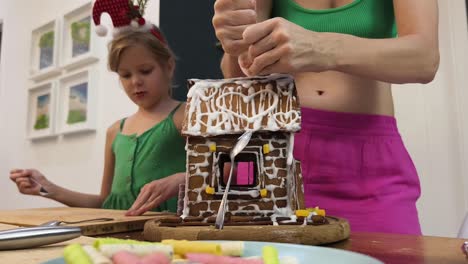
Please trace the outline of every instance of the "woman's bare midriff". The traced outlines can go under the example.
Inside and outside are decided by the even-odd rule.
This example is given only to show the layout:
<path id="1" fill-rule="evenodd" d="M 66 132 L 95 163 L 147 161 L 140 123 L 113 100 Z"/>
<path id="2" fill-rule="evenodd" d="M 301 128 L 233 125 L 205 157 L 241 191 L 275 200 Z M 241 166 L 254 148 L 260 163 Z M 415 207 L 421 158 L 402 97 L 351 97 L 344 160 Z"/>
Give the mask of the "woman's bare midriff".
<path id="1" fill-rule="evenodd" d="M 340 112 L 374 114 L 392 116 L 394 115 L 393 101 L 392 97 L 390 84 L 333 71 L 318 73 L 304 73 L 294 75 L 301 107 L 306 107 L 321 110 Z"/>
<path id="2" fill-rule="evenodd" d="M 302 107 L 307 107 L 322 110 L 340 112 L 361 113 L 394 116 L 393 101 L 391 91 L 390 84 L 351 75 L 339 72 L 329 71 L 320 73 L 304 73 L 295 75 L 295 79 L 300 101 Z M 350 4 L 356 0 L 317 0 L 313 1 L 305 0 L 293 0 L 298 4 L 304 8 L 314 10 L 320 10 L 340 7 Z"/>

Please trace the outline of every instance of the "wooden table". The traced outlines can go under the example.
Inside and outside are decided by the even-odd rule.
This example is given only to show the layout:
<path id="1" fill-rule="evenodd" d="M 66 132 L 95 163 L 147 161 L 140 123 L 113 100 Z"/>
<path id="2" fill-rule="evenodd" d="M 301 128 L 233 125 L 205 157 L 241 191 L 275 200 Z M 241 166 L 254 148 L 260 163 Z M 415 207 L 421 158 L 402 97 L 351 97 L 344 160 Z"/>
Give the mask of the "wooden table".
<path id="1" fill-rule="evenodd" d="M 351 235 L 349 239 L 341 242 L 325 245 L 323 246 L 353 251 L 372 256 L 386 263 L 409 263 L 413 264 L 426 263 L 468 263 L 468 261 L 462 253 L 460 248 L 464 240 L 453 238 L 388 234 L 353 232 L 351 229 Z M 65 243 L 61 245 L 57 244 L 44 248 L 37 248 L 31 251 L 15 252 L 10 252 L 0 251 L 0 260 L 7 252 L 11 261 L 4 263 L 26 263 L 24 258 L 20 258 L 20 256 L 34 256 L 34 262 L 27 262 L 30 263 L 38 263 L 39 260 L 49 259 L 54 256 L 60 256 L 63 246 L 69 243 Z M 108 236 L 131 239 L 143 240 L 143 236 L 141 231 L 131 231 L 127 229 L 128 231 L 112 234 L 102 234 L 99 236 Z M 0 216 L 3 216 L 4 220 L 24 213 L 26 212 L 18 210 L 13 212 L 0 211 Z M 20 218 L 40 223 L 45 221 L 44 216 L 34 216 Z M 91 243 L 92 239 L 83 237 L 77 242 Z M 83 216 L 81 210 L 78 214 L 76 211 L 76 217 L 83 218 L 91 217 L 91 215 Z M 73 218 L 69 215 L 65 214 L 59 219 L 67 220 Z M 47 218 L 53 219 L 57 219 L 59 215 L 51 216 L 49 211 Z M 38 210 L 26 210 L 27 214 L 36 213 Z M 131 220 L 137 220 L 141 221 L 142 219 L 135 218 Z M 106 217 L 106 215 L 98 214 L 102 217 Z M 28 253 L 35 253 L 31 255 Z"/>
<path id="2" fill-rule="evenodd" d="M 374 233 L 352 232 L 350 238 L 344 241 L 331 244 L 323 245 L 324 247 L 328 247 L 347 250 L 368 255 L 380 260 L 385 263 L 422 264 L 463 263 L 468 264 L 468 260 L 461 250 L 461 245 L 466 240 L 454 238 L 426 236 L 420 236 L 393 234 Z M 126 232 L 128 233 L 112 234 L 113 237 L 128 239 L 143 240 L 143 236 L 142 232 Z"/>
<path id="3" fill-rule="evenodd" d="M 409 263 L 413 264 L 428 263 L 468 263 L 468 262 L 461 250 L 461 246 L 465 240 L 454 238 L 423 236 L 401 235 L 395 234 L 365 233 L 353 232 L 348 240 L 332 244 L 325 246 L 335 248 L 348 250 L 372 256 L 386 263 Z"/>
<path id="4" fill-rule="evenodd" d="M 350 239 L 344 241 L 324 246 L 329 247 L 347 250 L 364 254 L 377 258 L 385 263 L 423 264 L 430 263 L 468 263 L 468 261 L 461 252 L 460 247 L 464 240 L 453 238 L 422 236 L 416 236 L 389 234 L 365 233 L 352 233 Z M 10 251 L 0 251 L 0 256 L 9 260 L 7 263 L 39 263 L 61 256 L 64 246 L 73 242 L 77 243 L 92 244 L 92 238 L 82 237 L 77 241 L 70 241 L 45 247 L 30 250 Z M 142 232 L 128 232 L 126 233 L 112 234 L 113 237 L 117 237 L 130 239 L 142 239 Z"/>
<path id="5" fill-rule="evenodd" d="M 44 208 L 24 209 L 0 211 L 0 223 L 26 227 L 31 226 L 37 226 L 52 220 L 69 221 L 73 222 L 98 218 L 108 218 L 112 221 L 95 221 L 78 223 L 69 225 L 78 226 L 82 229 L 82 234 L 88 236 L 102 235 L 114 233 L 128 232 L 142 230 L 146 221 L 162 215 L 166 215 L 168 213 L 148 212 L 141 216 L 125 216 L 125 210 L 115 210 L 88 208 L 66 207 L 53 207 L 49 208 Z"/>

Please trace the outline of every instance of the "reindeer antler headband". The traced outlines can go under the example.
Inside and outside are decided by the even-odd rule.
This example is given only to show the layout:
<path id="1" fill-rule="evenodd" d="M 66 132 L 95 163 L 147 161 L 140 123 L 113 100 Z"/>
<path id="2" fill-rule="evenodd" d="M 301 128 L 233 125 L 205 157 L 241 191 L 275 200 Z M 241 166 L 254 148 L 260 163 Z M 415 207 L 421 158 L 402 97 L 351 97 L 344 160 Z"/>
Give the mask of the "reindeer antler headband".
<path id="1" fill-rule="evenodd" d="M 113 34 L 116 35 L 119 33 L 132 28 L 137 30 L 146 31 L 152 34 L 165 45 L 166 41 L 158 28 L 154 25 L 146 21 L 143 17 L 144 11 L 147 4 L 148 0 L 138 0 L 136 5 L 133 0 L 96 0 L 93 7 L 93 20 L 96 26 L 97 26 L 96 31 L 99 36 L 105 36 L 107 33 L 107 28 L 101 24 L 101 17 L 102 13 L 108 13 L 110 16 L 114 27 Z"/>

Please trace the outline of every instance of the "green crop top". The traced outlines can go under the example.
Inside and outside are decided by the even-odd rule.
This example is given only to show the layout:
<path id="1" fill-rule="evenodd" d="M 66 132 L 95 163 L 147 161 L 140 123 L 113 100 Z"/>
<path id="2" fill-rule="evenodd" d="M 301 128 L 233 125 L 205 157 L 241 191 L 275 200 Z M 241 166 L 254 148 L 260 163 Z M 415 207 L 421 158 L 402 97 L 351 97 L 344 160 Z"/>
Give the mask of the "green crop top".
<path id="1" fill-rule="evenodd" d="M 299 5 L 293 0 L 273 0 L 272 17 L 282 17 L 309 30 L 320 32 L 331 32 L 348 34 L 365 38 L 388 38 L 395 37 L 397 33 L 392 0 L 355 0 L 351 3 L 340 7 L 321 10 L 313 10 L 304 8 Z"/>
<path id="2" fill-rule="evenodd" d="M 120 132 L 116 135 L 112 145 L 112 149 L 115 157 L 115 162 L 114 175 L 110 194 L 103 203 L 102 208 L 126 210 L 130 208 L 144 185 L 154 180 L 160 179 L 186 170 L 186 160 L 185 141 L 177 129 L 173 121 L 173 115 L 179 105 L 162 121 L 140 135 L 125 135 Z M 165 211 L 176 212 L 177 208 L 177 197 L 173 197 L 163 203 L 153 211 Z M 122 130 L 125 120 L 123 118 L 120 125 L 120 130 Z"/>

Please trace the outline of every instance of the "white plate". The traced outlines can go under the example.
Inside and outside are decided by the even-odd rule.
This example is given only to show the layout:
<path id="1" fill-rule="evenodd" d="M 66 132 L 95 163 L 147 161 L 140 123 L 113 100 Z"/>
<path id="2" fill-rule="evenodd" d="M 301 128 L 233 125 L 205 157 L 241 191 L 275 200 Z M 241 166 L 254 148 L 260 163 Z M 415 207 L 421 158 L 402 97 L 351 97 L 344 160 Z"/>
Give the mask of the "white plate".
<path id="1" fill-rule="evenodd" d="M 340 264 L 346 263 L 347 264 L 383 264 L 383 262 L 369 256 L 349 251 L 331 248 L 323 247 L 302 245 L 281 243 L 259 242 L 245 241 L 244 257 L 255 256 L 261 256 L 263 246 L 270 245 L 274 246 L 279 252 L 279 257 L 289 256 L 293 256 L 297 258 L 300 264 L 315 263 Z M 58 258 L 42 263 L 45 264 L 65 264 L 64 258 Z M 230 242 L 228 241 L 210 241 L 213 242 Z"/>

